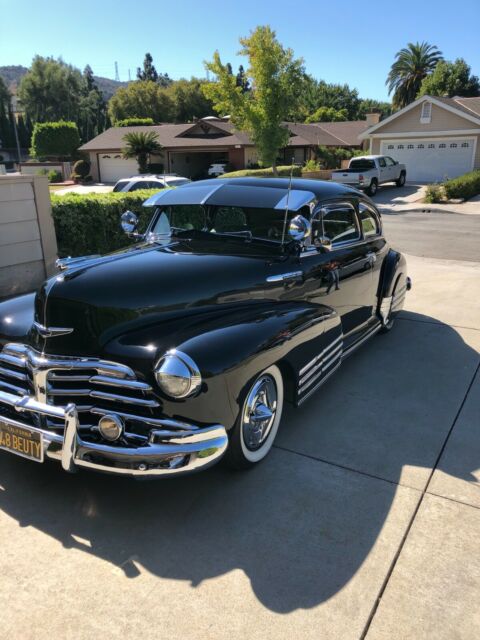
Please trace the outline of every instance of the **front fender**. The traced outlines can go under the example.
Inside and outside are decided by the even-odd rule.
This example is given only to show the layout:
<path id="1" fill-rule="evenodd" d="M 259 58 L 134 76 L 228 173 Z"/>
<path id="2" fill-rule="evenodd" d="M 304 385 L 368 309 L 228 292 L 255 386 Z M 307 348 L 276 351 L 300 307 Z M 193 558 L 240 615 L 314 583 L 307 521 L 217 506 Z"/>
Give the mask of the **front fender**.
<path id="1" fill-rule="evenodd" d="M 35 294 L 32 293 L 13 298 L 4 302 L 0 303 L 0 348 L 9 342 L 25 342 L 29 332 L 31 330 L 34 318 L 34 304 Z"/>
<path id="2" fill-rule="evenodd" d="M 221 377 L 226 383 L 232 415 L 236 418 L 243 404 L 245 394 L 250 382 L 262 371 L 276 363 L 281 369 L 285 385 L 286 399 L 294 403 L 298 402 L 298 384 L 300 371 L 330 343 L 341 335 L 341 322 L 336 312 L 328 306 L 294 302 L 273 304 L 262 311 L 257 310 L 249 316 L 244 316 L 231 324 L 203 332 L 176 347 L 193 358 L 206 378 L 207 393 L 209 382 Z"/>

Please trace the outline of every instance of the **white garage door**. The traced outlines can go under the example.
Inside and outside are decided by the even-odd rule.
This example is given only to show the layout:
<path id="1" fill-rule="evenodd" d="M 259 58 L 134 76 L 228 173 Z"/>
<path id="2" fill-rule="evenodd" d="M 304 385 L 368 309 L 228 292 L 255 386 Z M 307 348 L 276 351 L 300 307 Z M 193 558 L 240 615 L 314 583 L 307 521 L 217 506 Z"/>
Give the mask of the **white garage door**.
<path id="1" fill-rule="evenodd" d="M 406 165 L 407 179 L 412 182 L 428 182 L 443 181 L 446 177 L 453 178 L 472 170 L 473 165 L 474 143 L 474 138 L 448 138 L 438 139 L 413 139 L 391 140 L 382 141 L 381 153 L 391 157 L 395 160 Z"/>
<path id="2" fill-rule="evenodd" d="M 101 182 L 109 182 L 113 183 L 122 178 L 126 178 L 138 174 L 138 165 L 136 159 L 126 159 L 122 158 L 121 154 L 115 153 L 106 153 L 104 154 L 99 154 L 99 169 Z"/>

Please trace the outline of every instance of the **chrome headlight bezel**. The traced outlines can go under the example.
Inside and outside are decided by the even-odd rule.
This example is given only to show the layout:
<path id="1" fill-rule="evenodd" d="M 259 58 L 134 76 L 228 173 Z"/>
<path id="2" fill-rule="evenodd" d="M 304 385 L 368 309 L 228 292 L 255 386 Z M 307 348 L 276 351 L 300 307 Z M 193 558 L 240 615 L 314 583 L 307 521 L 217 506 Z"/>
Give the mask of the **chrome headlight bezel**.
<path id="1" fill-rule="evenodd" d="M 172 349 L 168 351 L 159 359 L 154 368 L 154 374 L 158 385 L 160 389 L 166 396 L 175 400 L 190 397 L 196 394 L 200 388 L 202 383 L 202 378 L 198 367 L 191 357 L 184 353 L 175 349 Z M 168 379 L 172 380 L 176 379 L 184 381 L 183 389 L 174 393 L 171 386 L 167 383 Z"/>

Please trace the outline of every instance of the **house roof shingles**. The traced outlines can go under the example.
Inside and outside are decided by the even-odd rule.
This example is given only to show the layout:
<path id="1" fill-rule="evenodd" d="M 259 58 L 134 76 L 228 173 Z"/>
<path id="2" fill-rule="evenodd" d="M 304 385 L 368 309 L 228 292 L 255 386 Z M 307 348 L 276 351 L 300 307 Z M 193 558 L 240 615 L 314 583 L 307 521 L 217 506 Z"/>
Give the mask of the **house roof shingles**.
<path id="1" fill-rule="evenodd" d="M 196 124 L 168 124 L 134 127 L 113 127 L 105 131 L 80 147 L 81 151 L 108 151 L 120 149 L 124 146 L 123 137 L 129 132 L 155 132 L 161 145 L 166 148 L 178 148 L 231 147 L 236 145 L 247 146 L 254 145 L 246 132 L 236 131 L 230 122 L 209 120 L 205 123 L 211 128 L 208 134 L 195 134 Z M 293 147 L 317 145 L 332 146 L 360 146 L 358 136 L 367 128 L 366 121 L 348 121 L 342 122 L 304 124 L 298 123 L 284 123 L 292 134 L 289 140 L 288 146 Z"/>

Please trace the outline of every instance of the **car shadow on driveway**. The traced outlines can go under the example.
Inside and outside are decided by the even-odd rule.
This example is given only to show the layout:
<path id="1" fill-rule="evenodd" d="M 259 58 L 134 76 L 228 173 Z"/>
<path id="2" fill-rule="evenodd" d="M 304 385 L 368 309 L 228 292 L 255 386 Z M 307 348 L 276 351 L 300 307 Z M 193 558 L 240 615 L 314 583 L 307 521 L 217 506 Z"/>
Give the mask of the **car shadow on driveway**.
<path id="1" fill-rule="evenodd" d="M 375 338 L 345 362 L 339 371 L 304 408 L 286 410 L 278 445 L 265 462 L 249 472 L 232 472 L 220 466 L 198 475 L 170 480 L 141 482 L 90 473 L 66 474 L 54 463 L 38 465 L 0 451 L 0 509 L 22 527 L 32 527 L 59 542 L 66 549 L 77 549 L 105 560 L 134 581 L 143 569 L 162 579 L 187 581 L 194 587 L 207 580 L 240 568 L 248 577 L 256 597 L 267 608 L 279 614 L 314 607 L 340 592 L 355 576 L 364 563 L 371 562 L 376 571 L 373 548 L 381 549 L 387 536 L 396 538 L 379 560 L 384 574 L 407 525 L 414 506 L 397 523 L 386 525 L 397 493 L 403 491 L 416 505 L 440 453 L 480 358 L 455 329 L 424 316 L 406 312 L 390 334 Z M 11 555 L 16 538 L 12 536 L 8 546 Z M 30 575 L 30 580 L 41 581 L 41 576 Z"/>

